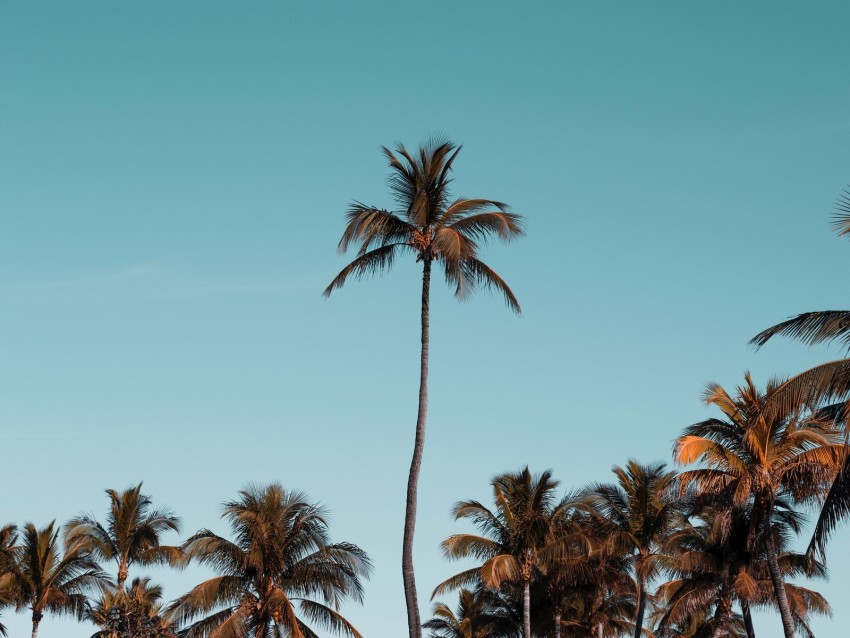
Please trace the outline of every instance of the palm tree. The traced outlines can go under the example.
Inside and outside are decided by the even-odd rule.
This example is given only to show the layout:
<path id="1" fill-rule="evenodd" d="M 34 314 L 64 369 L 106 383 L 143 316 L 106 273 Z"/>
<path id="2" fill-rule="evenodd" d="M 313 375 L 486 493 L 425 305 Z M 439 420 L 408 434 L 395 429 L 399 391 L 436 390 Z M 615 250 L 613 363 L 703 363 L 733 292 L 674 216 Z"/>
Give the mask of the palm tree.
<path id="1" fill-rule="evenodd" d="M 15 548 L 17 540 L 17 529 L 15 525 L 8 524 L 0 528 L 0 609 L 13 605 L 12 592 L 12 582 L 16 559 L 15 554 Z M 0 636 L 7 636 L 7 631 L 4 625 L 0 622 Z"/>
<path id="2" fill-rule="evenodd" d="M 715 637 L 738 633 L 740 627 L 748 638 L 755 638 L 750 609 L 757 607 L 777 608 L 777 603 L 764 546 L 750 548 L 747 541 L 752 525 L 752 511 L 723 505 L 703 507 L 695 513 L 697 520 L 680 527 L 666 539 L 660 561 L 670 580 L 660 585 L 657 592 L 656 635 L 660 637 L 677 636 L 684 627 L 698 628 Z M 829 606 L 819 593 L 787 582 L 784 587 L 795 626 L 811 634 L 806 621 L 810 612 L 829 613 Z M 803 555 L 780 550 L 777 561 L 784 576 L 825 576 L 826 571 L 824 565 Z M 776 505 L 771 526 L 771 533 L 778 547 L 783 547 L 792 534 L 799 531 L 802 519 L 779 500 Z M 741 608 L 740 624 L 733 609 L 735 601 Z"/>
<path id="3" fill-rule="evenodd" d="M 533 475 L 527 467 L 517 473 L 509 473 L 495 477 L 492 482 L 495 505 L 495 513 L 477 501 L 462 501 L 455 506 L 453 512 L 456 520 L 470 519 L 480 531 L 480 535 L 463 533 L 450 536 L 442 544 L 444 554 L 448 559 L 475 558 L 483 561 L 482 566 L 462 572 L 440 584 L 434 591 L 435 595 L 463 586 L 481 583 L 487 588 L 497 589 L 506 583 L 518 585 L 522 588 L 523 638 L 531 638 L 531 585 L 545 562 L 550 559 L 555 545 L 560 550 L 560 543 L 551 543 L 549 534 L 554 522 L 563 512 L 567 502 L 555 503 L 555 490 L 559 482 L 552 479 L 551 471 L 545 471 L 539 475 Z"/>
<path id="4" fill-rule="evenodd" d="M 667 471 L 663 462 L 645 466 L 630 458 L 625 468 L 614 466 L 613 471 L 617 478 L 617 484 L 595 484 L 587 488 L 585 500 L 601 524 L 601 533 L 611 542 L 616 542 L 627 552 L 633 554 L 633 566 L 638 588 L 637 610 L 634 633 L 635 638 L 641 638 L 648 595 L 648 584 L 655 567 L 656 550 L 678 520 L 678 504 L 672 497 L 670 488 L 676 476 L 675 472 Z"/>
<path id="5" fill-rule="evenodd" d="M 475 590 L 460 589 L 457 609 L 454 613 L 449 606 L 443 603 L 433 604 L 432 619 L 423 624 L 423 628 L 430 630 L 429 638 L 513 638 L 519 634 L 519 619 L 513 616 L 510 606 L 498 593 L 480 587 Z"/>
<path id="6" fill-rule="evenodd" d="M 86 618 L 102 629 L 94 634 L 91 638 L 171 638 L 175 636 L 173 623 L 167 618 L 162 605 L 162 587 L 150 583 L 150 578 L 136 578 L 132 580 L 129 588 L 118 588 L 105 590 L 94 606 L 86 612 Z"/>
<path id="7" fill-rule="evenodd" d="M 23 527 L 21 542 L 15 549 L 16 562 L 8 582 L 12 598 L 18 611 L 28 607 L 32 613 L 32 638 L 36 638 L 40 622 L 46 613 L 71 615 L 79 619 L 83 619 L 86 609 L 86 590 L 108 587 L 106 576 L 80 543 L 65 545 L 64 555 L 59 538 L 59 531 L 54 521 L 39 530 L 30 522 Z"/>
<path id="8" fill-rule="evenodd" d="M 218 575 L 201 583 L 171 604 L 169 611 L 178 623 L 192 622 L 180 633 L 187 638 L 219 638 L 288 636 L 292 638 L 314 638 L 316 634 L 306 623 L 315 623 L 335 632 L 357 638 L 361 635 L 339 612 L 339 606 L 348 597 L 361 603 L 363 594 L 362 579 L 368 577 L 372 565 L 365 553 L 355 545 L 348 543 L 330 543 L 324 509 L 309 503 L 303 493 L 285 490 L 279 483 L 266 486 L 250 486 L 239 493 L 239 499 L 225 504 L 223 516 L 230 523 L 234 541 L 223 538 L 208 530 L 201 530 L 183 544 L 186 556 L 212 568 Z"/>
<path id="9" fill-rule="evenodd" d="M 460 148 L 449 141 L 435 140 L 419 148 L 418 154 L 411 154 L 400 144 L 394 152 L 384 147 L 391 171 L 389 185 L 398 206 L 398 213 L 356 202 L 349 207 L 346 227 L 338 246 L 341 254 L 354 244 L 358 245 L 357 257 L 342 270 L 324 290 L 325 297 L 342 287 L 350 276 L 357 278 L 389 270 L 398 254 L 406 252 L 422 263 L 420 385 L 414 447 L 408 481 L 403 541 L 402 570 L 410 638 L 421 638 L 421 629 L 413 563 L 413 544 L 417 505 L 417 491 L 425 437 L 428 396 L 430 282 L 433 262 L 441 262 L 447 282 L 455 288 L 455 295 L 463 299 L 479 286 L 493 288 L 501 293 L 509 307 L 519 314 L 520 306 L 512 291 L 500 276 L 478 258 L 479 242 L 494 236 L 507 240 L 523 234 L 520 216 L 509 212 L 505 204 L 489 199 L 451 199 L 449 189 L 451 168 Z"/>
<path id="10" fill-rule="evenodd" d="M 128 577 L 130 567 L 134 565 L 168 564 L 176 567 L 182 562 L 179 547 L 161 545 L 161 537 L 168 531 L 180 532 L 180 520 L 169 511 L 162 509 L 152 509 L 152 501 L 150 497 L 141 493 L 142 483 L 120 492 L 110 489 L 105 490 L 111 502 L 104 527 L 93 515 L 82 515 L 70 520 L 66 527 L 66 543 L 79 544 L 98 559 L 115 562 L 117 569 L 117 589 L 122 590 Z"/>
<path id="11" fill-rule="evenodd" d="M 752 523 L 746 543 L 751 551 L 759 544 L 763 546 L 786 638 L 793 638 L 794 624 L 778 559 L 778 550 L 770 523 L 779 501 L 784 499 L 793 504 L 810 504 L 821 498 L 833 480 L 843 457 L 843 447 L 831 419 L 821 420 L 819 412 L 808 410 L 806 405 L 798 405 L 784 413 L 768 407 L 772 396 L 784 389 L 783 380 L 770 380 L 764 392 L 759 392 L 748 373 L 744 384 L 738 388 L 734 398 L 718 385 L 710 384 L 705 393 L 705 403 L 721 408 L 725 419 L 711 418 L 688 427 L 675 443 L 675 460 L 685 465 L 701 461 L 705 467 L 683 472 L 680 476 L 683 486 L 693 488 L 697 493 L 724 500 L 739 509 L 752 507 Z"/>

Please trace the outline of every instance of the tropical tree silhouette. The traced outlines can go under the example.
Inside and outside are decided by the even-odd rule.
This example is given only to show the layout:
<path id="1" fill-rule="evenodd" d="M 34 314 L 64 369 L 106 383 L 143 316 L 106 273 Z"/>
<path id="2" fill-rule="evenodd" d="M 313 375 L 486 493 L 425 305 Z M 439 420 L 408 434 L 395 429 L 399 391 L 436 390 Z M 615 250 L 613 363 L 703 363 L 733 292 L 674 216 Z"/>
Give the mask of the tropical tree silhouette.
<path id="1" fill-rule="evenodd" d="M 755 638 L 750 609 L 757 607 L 776 608 L 777 603 L 764 546 L 751 547 L 747 542 L 752 526 L 750 508 L 740 509 L 725 505 L 704 507 L 696 513 L 697 519 L 679 528 L 666 539 L 660 561 L 670 580 L 660 585 L 656 593 L 656 635 L 660 638 L 679 635 L 682 627 L 690 627 L 715 637 L 737 633 L 740 625 L 749 638 Z M 829 606 L 820 594 L 785 581 L 784 586 L 795 627 L 809 635 L 808 618 L 810 613 L 829 613 Z M 784 577 L 805 576 L 824 577 L 826 572 L 824 565 L 803 555 L 780 550 L 777 561 Z M 777 547 L 782 548 L 791 536 L 799 532 L 801 520 L 784 502 L 777 501 L 770 527 Z M 737 602 L 741 609 L 740 624 L 732 605 Z"/>
<path id="2" fill-rule="evenodd" d="M 689 426 L 675 443 L 675 460 L 685 465 L 700 461 L 704 467 L 683 472 L 679 477 L 685 487 L 693 488 L 697 493 L 722 500 L 739 509 L 751 507 L 752 524 L 747 537 L 748 548 L 764 547 L 768 567 L 786 638 L 793 638 L 794 623 L 780 566 L 775 536 L 771 532 L 771 521 L 778 502 L 784 500 L 793 505 L 814 503 L 826 492 L 840 467 L 843 455 L 840 433 L 833 428 L 834 420 L 809 409 L 807 405 L 796 405 L 784 413 L 769 407 L 771 396 L 784 390 L 783 380 L 771 380 L 764 392 L 758 391 L 748 373 L 743 384 L 731 397 L 720 385 L 710 384 L 705 392 L 705 402 L 721 409 L 724 419 L 712 418 Z"/>
<path id="3" fill-rule="evenodd" d="M 178 567 L 182 559 L 179 547 L 161 545 L 161 537 L 169 531 L 180 532 L 180 520 L 166 509 L 153 509 L 152 498 L 141 493 L 142 482 L 135 487 L 119 492 L 111 489 L 105 490 L 111 503 L 104 526 L 91 515 L 81 515 L 71 520 L 66 526 L 66 542 L 71 545 L 79 545 L 98 559 L 115 562 L 117 569 L 117 589 L 122 590 L 128 577 L 130 567 L 135 564 L 142 565 L 165 564 Z"/>
<path id="4" fill-rule="evenodd" d="M 509 473 L 498 476 L 492 480 L 495 512 L 476 501 L 462 501 L 455 506 L 453 512 L 456 520 L 468 518 L 478 529 L 480 534 L 457 534 L 449 537 L 442 544 L 444 555 L 449 559 L 472 558 L 484 561 L 481 566 L 464 571 L 444 581 L 434 590 L 434 596 L 459 587 L 482 583 L 487 588 L 498 589 L 505 583 L 517 585 L 522 590 L 523 638 L 531 638 L 531 585 L 546 562 L 552 560 L 551 554 L 562 551 L 561 543 L 551 541 L 550 530 L 567 505 L 566 501 L 556 502 L 555 490 L 558 485 L 548 470 L 534 476 L 527 467 L 516 473 Z"/>
<path id="5" fill-rule="evenodd" d="M 520 619 L 513 615 L 510 604 L 499 593 L 480 587 L 474 590 L 464 588 L 459 591 L 459 598 L 456 612 L 444 603 L 435 603 L 432 610 L 432 619 L 423 624 L 423 628 L 430 631 L 429 638 L 514 638 L 520 634 Z"/>
<path id="6" fill-rule="evenodd" d="M 17 540 L 17 527 L 11 524 L 0 527 L 0 610 L 13 605 L 12 593 L 13 573 L 16 561 L 15 552 L 15 548 Z M 6 636 L 7 632 L 6 627 L 0 622 L 0 636 Z"/>
<path id="7" fill-rule="evenodd" d="M 629 460 L 624 468 L 614 466 L 613 471 L 617 478 L 617 484 L 595 484 L 587 488 L 585 498 L 600 525 L 599 533 L 610 543 L 618 544 L 624 552 L 632 554 L 634 574 L 638 585 L 637 610 L 634 633 L 635 638 L 641 638 L 648 597 L 648 585 L 656 566 L 656 551 L 666 536 L 680 520 L 680 509 L 671 489 L 676 473 L 667 470 L 664 463 L 643 465 L 634 460 Z"/>
<path id="8" fill-rule="evenodd" d="M 39 530 L 30 522 L 22 528 L 20 543 L 15 549 L 15 565 L 7 579 L 8 590 L 18 612 L 28 607 L 32 614 L 32 637 L 36 638 L 39 626 L 45 614 L 69 615 L 82 620 L 86 610 L 86 593 L 92 589 L 108 587 L 108 581 L 106 576 L 80 543 L 66 545 L 63 553 L 58 530 L 54 521 Z"/>
<path id="9" fill-rule="evenodd" d="M 179 624 L 192 623 L 180 632 L 187 638 L 222 638 L 287 636 L 293 638 L 316 638 L 311 624 L 356 638 L 361 635 L 339 611 L 340 603 L 349 598 L 362 602 L 364 578 L 368 577 L 371 567 L 368 557 L 358 546 L 348 543 L 330 543 L 324 509 L 308 502 L 304 493 L 286 490 L 279 484 L 264 486 L 251 486 L 240 492 L 238 499 L 225 504 L 223 517 L 229 522 L 235 540 L 223 538 L 208 530 L 202 530 L 187 540 L 183 547 L 187 557 L 216 570 L 218 575 L 201 583 L 172 603 L 168 610 Z"/>
<path id="10" fill-rule="evenodd" d="M 133 578 L 128 588 L 106 589 L 93 606 L 86 611 L 86 618 L 101 628 L 91 638 L 173 638 L 175 628 L 165 613 L 162 603 L 162 587 L 150 583 L 150 578 Z"/>
<path id="11" fill-rule="evenodd" d="M 324 291 L 325 296 L 342 287 L 350 276 L 357 278 L 382 272 L 390 268 L 399 254 L 406 253 L 422 263 L 420 385 L 413 454 L 408 481 L 403 542 L 402 570 L 410 638 L 421 637 L 421 623 L 417 598 L 413 560 L 413 544 L 417 505 L 417 491 L 425 437 L 428 397 L 430 290 L 433 263 L 441 264 L 448 283 L 455 287 L 456 296 L 463 299 L 480 286 L 494 289 L 501 293 L 510 308 L 519 314 L 520 306 L 514 294 L 502 278 L 478 258 L 479 244 L 493 236 L 506 240 L 523 234 L 521 217 L 508 211 L 505 204 L 489 199 L 452 199 L 449 190 L 452 166 L 460 148 L 450 141 L 435 140 L 419 148 L 418 153 L 410 153 L 400 144 L 394 152 L 384 147 L 391 171 L 389 185 L 396 202 L 396 212 L 358 202 L 352 203 L 348 211 L 346 227 L 338 246 L 341 254 L 356 244 L 357 256 L 331 282 Z"/>

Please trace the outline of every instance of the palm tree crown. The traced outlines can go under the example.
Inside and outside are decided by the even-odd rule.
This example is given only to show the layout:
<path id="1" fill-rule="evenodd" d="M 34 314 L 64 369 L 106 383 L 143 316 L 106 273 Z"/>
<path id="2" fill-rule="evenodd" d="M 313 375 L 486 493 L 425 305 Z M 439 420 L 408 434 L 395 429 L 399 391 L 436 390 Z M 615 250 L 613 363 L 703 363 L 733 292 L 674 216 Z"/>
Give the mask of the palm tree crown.
<path id="1" fill-rule="evenodd" d="M 229 521 L 234 537 L 233 542 L 204 529 L 191 537 L 184 545 L 187 556 L 214 569 L 219 575 L 198 585 L 171 605 L 170 609 L 178 622 L 194 622 L 181 633 L 188 638 L 219 638 L 288 636 L 292 638 L 313 638 L 317 635 L 307 624 L 316 624 L 335 632 L 358 638 L 360 634 L 339 612 L 339 607 L 346 598 L 362 601 L 362 579 L 368 577 L 371 567 L 368 557 L 360 548 L 349 543 L 330 544 L 323 509 L 307 502 L 305 494 L 286 490 L 277 483 L 264 487 L 252 486 L 242 491 L 238 500 L 226 503 L 223 516 Z"/>
<path id="2" fill-rule="evenodd" d="M 73 616 L 82 620 L 86 609 L 86 593 L 89 589 L 107 587 L 106 577 L 81 543 L 66 544 L 64 554 L 59 538 L 59 531 L 54 522 L 39 530 L 31 522 L 24 525 L 20 544 L 15 548 L 16 560 L 8 584 L 14 602 L 18 611 L 28 608 L 32 611 L 33 638 L 37 635 L 39 625 L 45 613 Z"/>
<path id="3" fill-rule="evenodd" d="M 442 544 L 444 554 L 451 559 L 471 557 L 484 561 L 480 567 L 467 570 L 445 581 L 435 589 L 435 595 L 462 586 L 480 583 L 494 590 L 508 582 L 523 589 L 523 636 L 527 638 L 531 636 L 530 599 L 530 585 L 548 559 L 547 550 L 559 542 L 552 540 L 550 532 L 563 511 L 566 502 L 555 500 L 555 490 L 558 485 L 549 470 L 534 476 L 527 467 L 519 472 L 500 475 L 493 479 L 492 484 L 496 507 L 494 512 L 477 501 L 460 501 L 454 508 L 455 519 L 469 519 L 479 528 L 480 534 L 457 534 L 449 537 Z"/>
<path id="4" fill-rule="evenodd" d="M 449 141 L 435 140 L 412 154 L 399 144 L 395 152 L 383 147 L 392 172 L 389 183 L 399 209 L 398 213 L 354 201 L 349 208 L 346 227 L 338 246 L 340 252 L 344 254 L 353 244 L 358 246 L 358 256 L 339 273 L 323 292 L 327 296 L 343 286 L 349 276 L 359 277 L 389 269 L 399 253 L 408 252 L 430 269 L 431 262 L 436 261 L 442 265 L 446 279 L 460 298 L 466 297 L 478 286 L 492 287 L 501 293 L 514 312 L 520 312 L 520 306 L 514 294 L 498 274 L 478 259 L 479 243 L 492 235 L 505 240 L 524 234 L 521 217 L 508 211 L 504 203 L 487 199 L 450 198 L 451 168 L 460 148 Z"/>
<path id="5" fill-rule="evenodd" d="M 663 463 L 644 465 L 630 459 L 624 468 L 615 465 L 613 471 L 617 478 L 617 484 L 594 484 L 587 489 L 585 499 L 601 524 L 600 532 L 607 538 L 609 543 L 615 543 L 632 555 L 634 570 L 638 587 L 638 607 L 634 633 L 636 638 L 641 636 L 648 595 L 648 585 L 655 570 L 656 559 L 655 551 L 676 521 L 678 512 L 677 504 L 670 489 L 676 474 L 667 470 Z"/>
<path id="6" fill-rule="evenodd" d="M 66 539 L 69 544 L 80 544 L 97 558 L 115 562 L 117 569 L 117 587 L 122 590 L 132 565 L 168 564 L 176 567 L 181 561 L 180 548 L 161 545 L 161 536 L 168 531 L 180 532 L 180 520 L 169 511 L 162 509 L 152 509 L 152 502 L 150 497 L 141 493 L 142 484 L 119 493 L 111 488 L 105 491 L 111 501 L 105 527 L 91 515 L 82 515 L 70 520 L 66 527 Z"/>
<path id="7" fill-rule="evenodd" d="M 772 397 L 785 391 L 786 381 L 770 380 L 764 392 L 759 391 L 747 373 L 744 385 L 738 388 L 734 398 L 718 385 L 712 384 L 706 390 L 705 402 L 721 409 L 725 419 L 712 418 L 688 427 L 675 443 L 675 455 L 678 462 L 686 464 L 702 461 L 704 467 L 683 472 L 680 476 L 683 485 L 739 509 L 752 508 L 752 524 L 746 539 L 750 550 L 762 543 L 764 547 L 786 638 L 791 638 L 794 632 L 793 619 L 778 561 L 778 550 L 771 528 L 771 521 L 778 502 L 784 498 L 790 503 L 811 503 L 823 497 L 841 465 L 844 449 L 838 431 L 833 428 L 833 419 L 803 405 L 790 406 L 788 411 L 780 411 L 770 404 Z"/>

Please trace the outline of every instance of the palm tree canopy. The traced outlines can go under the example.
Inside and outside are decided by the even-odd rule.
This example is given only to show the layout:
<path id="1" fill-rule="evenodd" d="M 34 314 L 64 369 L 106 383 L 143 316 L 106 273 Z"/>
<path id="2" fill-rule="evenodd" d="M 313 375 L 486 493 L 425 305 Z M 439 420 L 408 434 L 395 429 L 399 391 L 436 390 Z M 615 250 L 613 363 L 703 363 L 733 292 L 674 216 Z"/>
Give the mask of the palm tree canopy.
<path id="1" fill-rule="evenodd" d="M 127 576 L 127 570 L 134 564 L 144 565 L 159 564 L 180 565 L 181 553 L 178 547 L 161 545 L 161 537 L 169 531 L 180 532 L 180 519 L 167 509 L 154 509 L 151 498 L 141 493 L 142 483 L 134 487 L 120 492 L 111 489 L 105 490 L 111 502 L 104 526 L 93 515 L 81 515 L 69 521 L 66 527 L 66 543 L 70 545 L 79 544 L 97 558 L 103 560 L 114 561 L 118 567 L 118 580 L 122 585 Z"/>
<path id="2" fill-rule="evenodd" d="M 456 504 L 453 511 L 456 520 L 468 519 L 479 529 L 479 534 L 457 534 L 449 537 L 442 544 L 444 554 L 448 559 L 475 558 L 484 561 L 480 568 L 465 571 L 441 583 L 434 591 L 435 595 L 460 587 L 483 582 L 487 587 L 498 588 L 505 582 L 517 582 L 530 579 L 534 570 L 541 567 L 541 554 L 550 543 L 549 532 L 555 519 L 561 514 L 566 502 L 556 502 L 555 491 L 558 485 L 548 470 L 534 476 L 527 467 L 516 473 L 509 473 L 495 477 L 492 482 L 495 512 L 476 501 L 463 501 Z"/>
<path id="3" fill-rule="evenodd" d="M 165 613 L 162 603 L 163 587 L 151 583 L 149 578 L 135 577 L 127 590 L 112 588 L 104 590 L 100 598 L 86 612 L 87 619 L 102 628 L 91 638 L 112 638 L 116 636 L 126 636 L 130 638 L 170 638 L 174 636 L 174 626 Z"/>
<path id="4" fill-rule="evenodd" d="M 796 501 L 807 502 L 822 496 L 833 480 L 843 458 L 841 435 L 831 419 L 823 419 L 817 410 L 811 410 L 805 405 L 798 405 L 786 412 L 768 409 L 771 398 L 785 386 L 785 380 L 770 380 L 764 392 L 758 390 L 748 373 L 744 385 L 738 388 L 734 397 L 717 384 L 708 385 L 705 394 L 705 404 L 717 406 L 726 418 L 712 418 L 689 426 L 675 442 L 674 453 L 677 462 L 686 465 L 701 461 L 705 467 L 686 471 L 678 476 L 683 486 L 694 485 L 701 493 L 726 494 L 736 506 L 741 507 L 753 496 L 768 504 L 777 498 L 787 496 Z"/>
<path id="5" fill-rule="evenodd" d="M 40 529 L 28 522 L 23 528 L 19 545 L 15 549 L 16 561 L 7 583 L 14 603 L 18 611 L 28 608 L 38 617 L 46 613 L 71 615 L 79 619 L 83 618 L 86 607 L 86 591 L 108 587 L 107 577 L 81 544 L 67 544 L 63 554 L 55 521 Z"/>
<path id="6" fill-rule="evenodd" d="M 285 490 L 279 483 L 267 486 L 251 486 L 241 492 L 239 499 L 225 504 L 223 517 L 229 522 L 234 540 L 225 539 L 208 530 L 202 530 L 187 540 L 183 547 L 188 557 L 212 568 L 218 575 L 198 585 L 171 605 L 170 610 L 179 623 L 192 623 L 181 633 L 188 638 L 232 638 L 248 636 L 259 638 L 283 635 L 295 638 L 314 638 L 315 634 L 309 624 L 357 638 L 361 635 L 338 611 L 345 599 L 363 600 L 363 581 L 371 572 L 371 564 L 364 551 L 350 543 L 330 543 L 323 508 L 309 503 L 304 493 Z"/>
<path id="7" fill-rule="evenodd" d="M 423 628 L 430 630 L 429 638 L 511 638 L 519 635 L 520 627 L 520 619 L 498 593 L 482 588 L 474 590 L 464 588 L 459 591 L 458 605 L 456 611 L 452 611 L 450 607 L 443 603 L 435 603 L 432 610 L 432 619 L 423 624 Z"/>
<path id="8" fill-rule="evenodd" d="M 359 277 L 380 273 L 390 268 L 401 252 L 413 253 L 417 261 L 441 262 L 447 282 L 454 287 L 456 296 L 463 299 L 479 287 L 496 289 L 515 312 L 520 313 L 520 306 L 514 294 L 502 278 L 478 258 L 479 244 L 491 237 L 508 240 L 524 234 L 521 216 L 509 211 L 506 205 L 495 200 L 459 198 L 452 200 L 450 196 L 451 170 L 460 148 L 451 142 L 437 139 L 421 147 L 417 153 L 410 153 L 400 143 L 394 152 L 383 146 L 391 171 L 389 185 L 398 206 L 398 213 L 357 202 L 352 203 L 346 215 L 347 225 L 338 246 L 339 252 L 344 253 L 353 245 L 357 245 L 357 257 L 340 272 L 324 291 L 325 296 L 342 287 L 350 276 Z"/>

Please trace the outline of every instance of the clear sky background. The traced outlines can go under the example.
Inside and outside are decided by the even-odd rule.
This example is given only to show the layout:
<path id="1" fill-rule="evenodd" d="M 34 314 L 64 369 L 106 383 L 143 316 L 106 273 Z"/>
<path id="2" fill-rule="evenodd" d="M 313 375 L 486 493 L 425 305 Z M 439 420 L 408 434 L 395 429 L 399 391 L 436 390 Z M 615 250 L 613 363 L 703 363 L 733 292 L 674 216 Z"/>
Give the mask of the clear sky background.
<path id="1" fill-rule="evenodd" d="M 0 424 L 3 476 L 0 486 L 0 521 L 63 521 L 82 510 L 105 514 L 103 489 L 143 482 L 146 492 L 184 517 L 184 536 L 204 526 L 224 533 L 219 506 L 247 483 L 275 481 L 305 490 L 332 509 L 332 535 L 365 547 L 376 563 L 364 606 L 344 610 L 368 638 L 407 635 L 399 564 L 405 483 L 415 420 L 418 365 L 419 277 L 412 262 L 378 280 L 353 283 L 326 301 L 320 291 L 346 262 L 334 252 L 350 199 L 391 206 L 380 144 L 416 144 L 439 131 L 465 145 L 456 166 L 455 194 L 504 200 L 527 217 L 528 237 L 486 250 L 486 259 L 512 286 L 524 307 L 519 319 L 486 293 L 459 305 L 442 284 L 433 293 L 431 406 L 416 544 L 417 575 L 426 619 L 430 589 L 460 567 L 443 561 L 437 545 L 458 527 L 449 516 L 459 498 L 489 499 L 488 482 L 496 472 L 552 468 L 566 489 L 609 478 L 611 464 L 670 459 L 671 442 L 683 427 L 711 414 L 699 401 L 706 381 L 734 387 L 750 369 L 759 383 L 838 356 L 840 351 L 777 340 L 756 353 L 745 344 L 756 332 L 800 311 L 850 307 L 846 278 L 850 243 L 831 234 L 829 220 L 835 198 L 850 180 L 850 7 L 847 3 L 511 2 L 345 3 L 219 2 L 45 2 L 0 4 Z M 830 545 L 831 582 L 817 585 L 835 607 L 834 620 L 813 623 L 818 638 L 843 637 L 850 622 L 850 527 L 843 527 Z M 92 628 L 49 617 L 40 628 L 44 638 L 84 638 Z M 171 597 L 182 594 L 204 574 L 195 568 L 181 574 L 155 573 Z M 29 618 L 4 613 L 13 638 L 29 634 Z M 760 636 L 779 635 L 779 619 L 759 619 Z"/>

